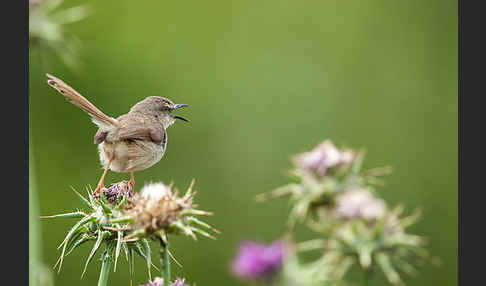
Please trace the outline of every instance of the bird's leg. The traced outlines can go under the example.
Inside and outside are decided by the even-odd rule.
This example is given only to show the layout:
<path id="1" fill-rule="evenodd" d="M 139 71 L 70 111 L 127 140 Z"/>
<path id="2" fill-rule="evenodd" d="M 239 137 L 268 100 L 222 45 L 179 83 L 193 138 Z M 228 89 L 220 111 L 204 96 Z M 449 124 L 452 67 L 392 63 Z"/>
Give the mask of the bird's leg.
<path id="1" fill-rule="evenodd" d="M 106 166 L 102 176 L 96 189 L 94 192 L 94 194 L 98 194 L 104 186 L 104 178 L 107 173 L 108 170 L 111 164 L 114 159 L 114 154 L 113 154 L 110 159 Z"/>
<path id="2" fill-rule="evenodd" d="M 129 182 L 132 188 L 133 189 L 135 181 L 134 178 L 134 172 L 132 172 L 134 171 L 130 172 L 130 182 Z"/>

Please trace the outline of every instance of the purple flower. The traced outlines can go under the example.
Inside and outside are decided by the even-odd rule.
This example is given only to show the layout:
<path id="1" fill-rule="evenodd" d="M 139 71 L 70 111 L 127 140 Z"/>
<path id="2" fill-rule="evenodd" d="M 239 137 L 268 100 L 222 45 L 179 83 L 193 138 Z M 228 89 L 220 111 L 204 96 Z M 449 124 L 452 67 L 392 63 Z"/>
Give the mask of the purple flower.
<path id="1" fill-rule="evenodd" d="M 163 286 L 163 278 L 159 277 L 156 277 L 153 281 L 149 281 L 149 282 L 145 284 L 141 284 L 140 286 Z M 177 278 L 169 285 L 172 286 L 189 286 L 185 283 L 185 279 L 181 278 Z"/>
<path id="2" fill-rule="evenodd" d="M 284 250 L 284 243 L 281 241 L 277 241 L 267 246 L 267 245 L 249 241 L 245 241 L 240 244 L 238 253 L 232 264 L 232 271 L 237 276 L 246 279 L 267 279 L 275 273 L 281 266 L 283 262 Z"/>
<path id="3" fill-rule="evenodd" d="M 159 277 L 156 277 L 153 281 L 149 281 L 149 282 L 145 284 L 141 284 L 140 286 L 163 286 L 163 278 Z"/>
<path id="4" fill-rule="evenodd" d="M 189 286 L 185 283 L 185 279 L 181 278 L 177 278 L 175 281 L 170 284 L 170 286 Z"/>
<path id="5" fill-rule="evenodd" d="M 333 167 L 343 164 L 348 164 L 353 160 L 354 156 L 354 152 L 350 150 L 340 150 L 329 140 L 325 140 L 310 151 L 298 154 L 293 159 L 295 164 L 299 167 L 311 173 L 315 173 L 321 177 L 325 175 L 327 169 Z"/>

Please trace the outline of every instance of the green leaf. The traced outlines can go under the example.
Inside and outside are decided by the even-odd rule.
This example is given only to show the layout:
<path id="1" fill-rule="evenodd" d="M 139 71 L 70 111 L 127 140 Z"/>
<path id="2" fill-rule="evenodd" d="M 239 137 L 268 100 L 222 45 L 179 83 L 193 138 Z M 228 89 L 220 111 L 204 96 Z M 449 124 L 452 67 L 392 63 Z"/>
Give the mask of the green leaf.
<path id="1" fill-rule="evenodd" d="M 61 214 L 46 216 L 42 216 L 39 218 L 81 218 L 86 216 L 86 214 L 80 211 L 76 211 L 78 212 L 74 212 Z"/>
<path id="2" fill-rule="evenodd" d="M 144 229 L 138 229 L 129 234 L 130 235 L 125 236 L 124 240 L 127 241 L 134 239 L 136 240 L 137 239 L 146 235 L 146 233 Z"/>
<path id="3" fill-rule="evenodd" d="M 109 220 L 107 223 L 113 224 L 118 223 L 134 223 L 134 219 L 131 217 L 125 216 L 127 217 L 122 217 Z"/>
<path id="4" fill-rule="evenodd" d="M 152 280 L 151 275 L 151 263 L 152 265 L 151 258 L 151 252 L 149 243 L 147 239 L 142 239 L 141 242 L 145 250 L 146 255 L 147 267 L 148 272 L 149 280 Z"/>
<path id="5" fill-rule="evenodd" d="M 68 233 L 63 241 L 59 247 L 63 246 L 62 252 L 61 254 L 58 272 L 60 272 L 65 252 L 69 241 L 75 232 L 84 225 L 95 219 L 93 214 L 91 214 L 83 218 L 74 225 Z"/>
<path id="6" fill-rule="evenodd" d="M 215 237 L 208 233 L 195 227 L 190 227 L 190 229 L 194 232 L 209 238 L 215 240 L 216 240 L 216 237 Z"/>
<path id="7" fill-rule="evenodd" d="M 134 251 L 132 247 L 129 247 L 128 252 L 129 261 L 128 259 L 129 265 L 130 283 L 131 286 L 132 284 L 133 277 L 134 275 L 134 255 L 133 251 Z M 128 247 L 128 244 L 127 245 Z"/>
<path id="8" fill-rule="evenodd" d="M 193 215 L 203 215 L 208 216 L 213 215 L 213 213 L 201 210 L 192 209 L 188 209 L 183 211 L 182 211 L 180 215 L 183 217 Z"/>
<path id="9" fill-rule="evenodd" d="M 179 221 L 175 221 L 170 224 L 170 229 L 175 229 L 181 231 L 186 235 L 190 236 L 191 237 L 195 240 L 197 240 L 197 238 L 192 230 Z"/>
<path id="10" fill-rule="evenodd" d="M 372 262 L 372 249 L 371 249 L 368 247 L 361 247 L 358 252 L 359 257 L 359 261 L 362 268 L 368 269 L 371 266 Z"/>
<path id="11" fill-rule="evenodd" d="M 89 201 L 85 198 L 71 186 L 70 185 L 71 190 L 79 197 L 81 201 L 87 205 L 89 207 L 91 207 L 91 205 L 90 201 Z"/>
<path id="12" fill-rule="evenodd" d="M 298 187 L 296 184 L 292 183 L 278 188 L 271 191 L 259 194 L 254 199 L 258 202 L 262 202 L 271 199 L 287 195 L 293 193 L 294 188 Z"/>
<path id="13" fill-rule="evenodd" d="M 99 201 L 102 208 L 103 212 L 106 216 L 110 216 L 112 215 L 112 211 L 106 198 L 103 192 L 101 190 L 100 192 L 100 199 Z"/>
<path id="14" fill-rule="evenodd" d="M 114 269 L 114 272 L 116 272 L 117 261 L 121 250 L 122 239 L 123 237 L 123 232 L 121 231 L 117 231 L 117 239 L 115 251 Z"/>
<path id="15" fill-rule="evenodd" d="M 334 277 L 332 277 L 336 280 L 341 280 L 353 264 L 354 262 L 353 258 L 348 256 L 349 257 L 344 257 L 336 267 L 333 273 Z"/>
<path id="16" fill-rule="evenodd" d="M 351 172 L 355 174 L 358 174 L 361 169 L 364 158 L 364 150 L 360 150 L 356 157 L 356 158 L 353 163 L 351 167 Z"/>
<path id="17" fill-rule="evenodd" d="M 66 249 L 69 249 L 75 242 L 84 232 L 80 230 L 82 230 L 82 228 L 80 228 L 74 233 L 73 233 L 72 237 L 68 240 L 67 244 Z"/>
<path id="18" fill-rule="evenodd" d="M 66 254 L 65 256 L 67 256 L 75 249 L 84 243 L 88 241 L 95 240 L 96 240 L 96 237 L 87 234 L 83 234 L 83 236 L 73 244 L 72 245 L 72 246 Z"/>
<path id="19" fill-rule="evenodd" d="M 298 243 L 295 246 L 297 251 L 308 251 L 315 250 L 319 249 L 319 250 L 324 248 L 325 244 L 325 240 L 321 239 L 315 239 L 307 241 Z"/>
<path id="20" fill-rule="evenodd" d="M 401 269 L 402 271 L 411 276 L 415 276 L 418 274 L 418 270 L 412 265 L 406 261 L 401 259 L 396 259 L 396 263 L 397 267 Z"/>
<path id="21" fill-rule="evenodd" d="M 410 216 L 403 218 L 399 221 L 399 225 L 404 229 L 415 223 L 420 217 L 421 215 L 421 211 L 420 209 L 416 209 Z"/>
<path id="22" fill-rule="evenodd" d="M 128 244 L 129 248 L 134 250 L 145 262 L 147 259 L 146 255 L 143 253 L 142 248 L 138 241 L 137 242 L 131 243 Z"/>
<path id="23" fill-rule="evenodd" d="M 104 238 L 106 238 L 109 234 L 109 232 L 107 231 L 98 230 L 97 237 L 97 239 L 86 261 L 85 266 L 81 275 L 81 279 L 83 277 L 88 265 L 92 259 L 94 255 L 99 248 Z"/>
<path id="24" fill-rule="evenodd" d="M 381 268 L 389 282 L 392 284 L 396 285 L 401 284 L 403 283 L 398 273 L 394 268 L 389 257 L 384 253 L 380 253 L 376 255 L 376 260 L 378 264 Z"/>
<path id="25" fill-rule="evenodd" d="M 96 240 L 96 238 L 85 233 L 81 238 L 72 244 L 68 251 L 64 256 L 66 257 L 71 254 L 71 252 L 79 246 L 88 241 L 92 240 Z M 53 267 L 54 269 L 58 265 L 61 259 L 61 257 L 59 257 L 59 258 L 56 262 L 56 263 Z"/>
<path id="26" fill-rule="evenodd" d="M 124 251 L 127 262 L 129 261 L 129 255 L 128 246 L 126 242 L 122 241 L 122 248 Z"/>
<path id="27" fill-rule="evenodd" d="M 129 194 L 127 191 L 123 196 L 120 202 L 119 203 L 116 207 L 118 209 L 123 210 L 124 207 L 127 201 L 127 199 L 129 195 Z"/>
<path id="28" fill-rule="evenodd" d="M 205 227 L 203 228 L 209 229 L 216 233 L 220 234 L 221 232 L 218 230 L 214 228 L 210 225 L 194 217 L 188 217 L 187 220 L 191 223 L 195 225 Z"/>

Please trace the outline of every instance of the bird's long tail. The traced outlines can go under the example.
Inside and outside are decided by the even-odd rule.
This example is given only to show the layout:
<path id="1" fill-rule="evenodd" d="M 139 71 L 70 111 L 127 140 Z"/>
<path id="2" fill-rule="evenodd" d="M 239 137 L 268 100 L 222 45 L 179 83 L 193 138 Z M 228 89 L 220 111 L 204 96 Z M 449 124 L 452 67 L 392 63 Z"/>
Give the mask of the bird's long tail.
<path id="1" fill-rule="evenodd" d="M 110 129 L 119 126 L 119 122 L 117 119 L 110 117 L 105 114 L 80 94 L 67 84 L 60 79 L 50 74 L 46 74 L 48 78 L 47 83 L 61 93 L 69 101 L 76 106 L 80 108 L 91 116 L 94 123 L 100 127 L 106 129 Z"/>

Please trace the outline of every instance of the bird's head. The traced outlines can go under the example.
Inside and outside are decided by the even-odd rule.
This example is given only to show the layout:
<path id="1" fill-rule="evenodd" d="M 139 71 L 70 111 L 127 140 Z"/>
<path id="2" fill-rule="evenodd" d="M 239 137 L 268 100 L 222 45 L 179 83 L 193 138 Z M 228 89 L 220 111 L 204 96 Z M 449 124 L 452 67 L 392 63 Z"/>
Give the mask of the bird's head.
<path id="1" fill-rule="evenodd" d="M 189 120 L 181 116 L 175 115 L 172 112 L 177 109 L 188 106 L 188 104 L 175 104 L 170 100 L 166 98 L 157 96 L 150 96 L 139 102 L 131 108 L 130 112 L 139 112 L 147 114 L 151 114 L 155 116 L 161 120 L 165 128 L 169 127 L 171 125 L 178 119 L 188 122 Z"/>

